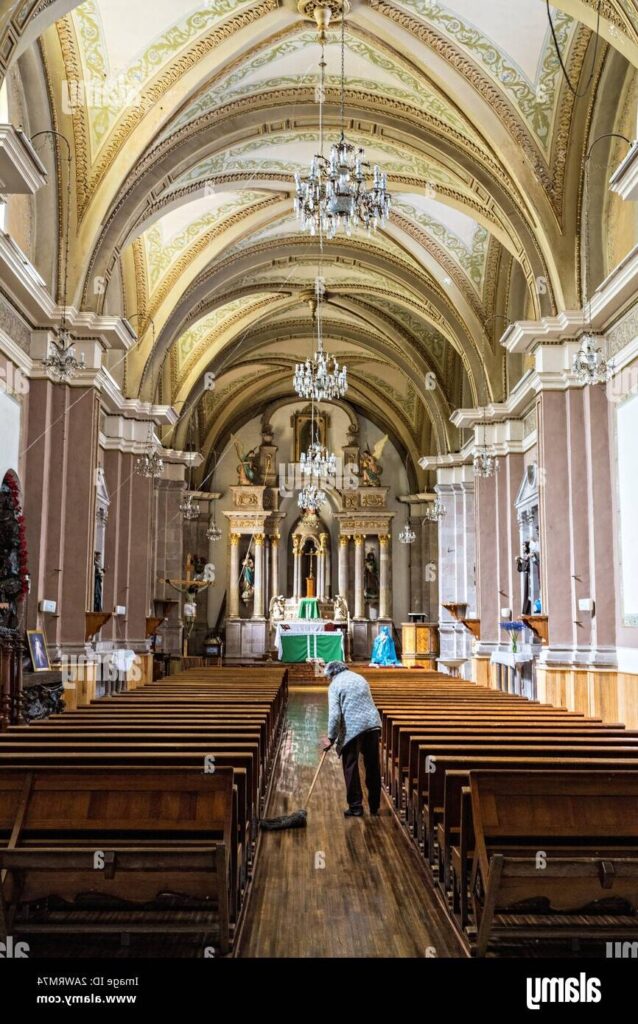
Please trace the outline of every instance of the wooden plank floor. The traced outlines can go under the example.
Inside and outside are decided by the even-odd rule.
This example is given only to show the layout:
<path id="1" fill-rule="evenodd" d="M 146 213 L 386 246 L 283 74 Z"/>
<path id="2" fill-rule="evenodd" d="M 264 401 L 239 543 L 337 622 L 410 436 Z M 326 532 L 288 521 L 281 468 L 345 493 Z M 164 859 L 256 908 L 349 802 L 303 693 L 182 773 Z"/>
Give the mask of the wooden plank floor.
<path id="1" fill-rule="evenodd" d="M 341 763 L 333 751 L 328 754 L 310 805 L 307 829 L 262 834 L 260 853 L 245 921 L 236 955 L 244 957 L 387 957 L 463 956 L 463 952 L 420 869 L 418 854 L 411 848 L 384 799 L 379 818 L 345 819 L 342 812 L 346 806 Z M 327 728 L 327 695 L 325 687 L 291 687 L 289 701 L 289 730 L 285 738 L 267 816 L 285 814 L 302 806 L 320 755 Z"/>

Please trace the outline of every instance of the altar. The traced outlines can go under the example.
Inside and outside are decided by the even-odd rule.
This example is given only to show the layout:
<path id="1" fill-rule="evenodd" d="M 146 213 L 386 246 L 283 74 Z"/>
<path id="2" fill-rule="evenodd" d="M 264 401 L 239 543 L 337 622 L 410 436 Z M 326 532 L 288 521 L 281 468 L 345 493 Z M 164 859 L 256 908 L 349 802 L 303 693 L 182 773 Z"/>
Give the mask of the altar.
<path id="1" fill-rule="evenodd" d="M 318 620 L 304 620 L 306 621 L 279 623 L 276 628 L 275 643 L 279 661 L 291 663 L 304 663 L 310 660 L 321 659 L 326 662 L 334 660 L 345 660 L 343 633 L 339 630 L 325 631 L 325 622 Z"/>

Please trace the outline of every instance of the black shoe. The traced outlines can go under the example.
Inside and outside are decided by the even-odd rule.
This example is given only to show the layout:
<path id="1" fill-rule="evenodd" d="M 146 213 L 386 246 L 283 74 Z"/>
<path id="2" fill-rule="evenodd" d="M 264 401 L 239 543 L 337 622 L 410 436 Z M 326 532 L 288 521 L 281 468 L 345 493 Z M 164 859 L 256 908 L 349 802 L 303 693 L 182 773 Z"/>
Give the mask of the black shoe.
<path id="1" fill-rule="evenodd" d="M 344 817 L 363 817 L 363 809 L 358 808 L 352 809 L 350 808 L 344 811 Z"/>

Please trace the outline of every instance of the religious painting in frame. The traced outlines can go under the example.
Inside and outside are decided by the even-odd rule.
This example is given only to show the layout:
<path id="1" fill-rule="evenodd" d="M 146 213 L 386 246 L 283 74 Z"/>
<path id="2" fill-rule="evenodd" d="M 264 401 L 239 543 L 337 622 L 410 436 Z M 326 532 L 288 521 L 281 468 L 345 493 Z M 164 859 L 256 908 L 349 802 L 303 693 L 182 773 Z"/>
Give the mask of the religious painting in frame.
<path id="1" fill-rule="evenodd" d="M 29 650 L 34 672 L 40 672 L 49 671 L 51 667 L 47 648 L 46 639 L 43 632 L 38 630 L 27 630 L 27 637 Z"/>
<path id="2" fill-rule="evenodd" d="M 311 407 L 308 406 L 299 412 L 294 413 L 291 419 L 294 436 L 294 461 L 299 463 L 301 454 L 307 451 L 312 440 L 312 416 Z M 327 438 L 328 416 L 324 413 L 314 411 L 314 429 L 315 439 L 322 445 L 327 445 Z"/>

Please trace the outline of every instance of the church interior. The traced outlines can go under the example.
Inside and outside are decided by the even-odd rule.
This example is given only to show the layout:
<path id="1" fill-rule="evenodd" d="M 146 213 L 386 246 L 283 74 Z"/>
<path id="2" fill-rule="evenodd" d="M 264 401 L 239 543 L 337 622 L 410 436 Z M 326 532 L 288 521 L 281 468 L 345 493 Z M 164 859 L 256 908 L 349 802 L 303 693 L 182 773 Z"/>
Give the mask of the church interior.
<path id="1" fill-rule="evenodd" d="M 630 0 L 0 0 L 0 940 L 24 957 L 187 958 L 620 958 L 638 955 L 638 11 Z M 363 676 L 379 716 L 373 731 L 379 757 L 357 795 L 332 729 L 336 684 Z M 298 812 L 304 827 L 266 829 L 266 821 Z M 373 776 L 383 780 L 378 815 Z M 342 703 L 340 729 L 353 727 Z M 331 683 L 325 666 L 343 663 Z"/>

